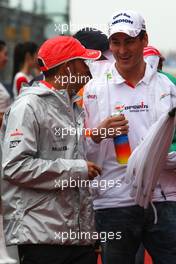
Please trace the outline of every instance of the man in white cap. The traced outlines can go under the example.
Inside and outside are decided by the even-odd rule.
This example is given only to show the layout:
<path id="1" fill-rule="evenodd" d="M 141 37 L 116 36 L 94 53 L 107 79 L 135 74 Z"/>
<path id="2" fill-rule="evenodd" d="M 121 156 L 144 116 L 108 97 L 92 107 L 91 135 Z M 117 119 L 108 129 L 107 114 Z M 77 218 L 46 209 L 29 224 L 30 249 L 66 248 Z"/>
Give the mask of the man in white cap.
<path id="1" fill-rule="evenodd" d="M 126 173 L 127 164 L 121 164 L 116 158 L 114 144 L 112 139 L 103 139 L 100 132 L 96 136 L 92 133 L 90 138 L 88 138 L 87 157 L 102 167 L 102 172 L 99 178 L 105 180 L 107 188 L 104 191 L 99 188 L 93 188 L 95 216 L 97 229 L 100 233 L 105 231 L 109 236 L 106 242 L 102 243 L 102 253 L 105 264 L 131 264 L 135 263 L 135 256 L 141 241 L 152 257 L 155 264 L 172 264 L 176 263 L 176 179 L 174 170 L 176 169 L 176 152 L 169 153 L 167 160 L 152 197 L 153 204 L 145 209 L 136 204 L 131 194 L 131 184 L 126 184 L 124 180 Z M 148 37 L 146 31 L 145 22 L 141 15 L 136 12 L 127 10 L 122 10 L 113 15 L 109 24 L 109 38 L 110 48 L 116 61 L 111 66 L 108 73 L 93 79 L 86 85 L 84 96 L 84 103 L 86 118 L 85 123 L 87 127 L 92 128 L 96 127 L 100 130 L 108 128 L 105 122 L 113 112 L 118 109 L 124 114 L 119 116 L 119 125 L 123 132 L 122 122 L 127 118 L 129 126 L 128 138 L 131 150 L 132 152 L 138 145 L 147 133 L 149 129 L 160 117 L 163 113 L 167 113 L 172 107 L 176 105 L 176 92 L 175 87 L 171 81 L 165 76 L 153 70 L 149 65 L 145 63 L 143 56 L 143 49 L 148 45 Z M 119 151 L 122 158 L 127 158 L 125 150 L 125 146 L 122 141 L 122 147 L 117 146 L 116 150 Z M 154 223 L 156 212 L 157 210 L 158 221 Z"/>

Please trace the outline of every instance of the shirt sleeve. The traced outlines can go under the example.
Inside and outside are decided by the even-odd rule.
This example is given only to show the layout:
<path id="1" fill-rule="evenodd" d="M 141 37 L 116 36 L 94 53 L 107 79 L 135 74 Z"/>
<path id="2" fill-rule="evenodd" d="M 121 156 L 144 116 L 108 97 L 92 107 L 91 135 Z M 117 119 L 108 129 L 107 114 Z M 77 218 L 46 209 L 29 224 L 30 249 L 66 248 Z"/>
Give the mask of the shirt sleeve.
<path id="1" fill-rule="evenodd" d="M 84 123 L 84 127 L 86 131 L 90 131 L 94 128 L 96 128 L 96 126 L 94 126 L 94 122 L 93 117 L 98 111 L 98 109 L 92 109 L 88 99 L 88 96 L 91 90 L 91 81 L 89 85 L 88 83 L 84 88 L 83 99 L 83 105 L 85 117 Z M 90 136 L 91 132 L 86 134 L 88 134 L 88 136 L 85 135 L 84 140 L 84 148 L 86 153 L 87 159 L 91 161 L 98 162 L 100 155 L 99 156 L 101 143 L 98 144 L 94 142 Z M 93 111 L 93 115 L 92 113 Z"/>

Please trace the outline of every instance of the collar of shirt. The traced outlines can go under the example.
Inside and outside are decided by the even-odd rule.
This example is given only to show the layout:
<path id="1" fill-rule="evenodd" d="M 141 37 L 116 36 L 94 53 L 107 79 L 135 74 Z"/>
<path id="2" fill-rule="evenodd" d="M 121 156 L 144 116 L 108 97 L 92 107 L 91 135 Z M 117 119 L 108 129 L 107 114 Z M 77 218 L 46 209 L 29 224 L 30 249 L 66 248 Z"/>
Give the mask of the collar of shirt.
<path id="1" fill-rule="evenodd" d="M 120 75 L 115 66 L 115 64 L 114 62 L 111 66 L 110 70 L 110 74 L 112 74 L 112 77 L 111 82 L 115 83 L 116 84 L 120 84 L 125 83 L 134 88 L 139 84 L 143 82 L 144 83 L 147 85 L 148 85 L 154 73 L 156 73 L 156 71 L 152 69 L 152 67 L 148 64 L 146 64 L 146 66 L 145 73 L 143 77 L 135 87 L 132 85 Z"/>

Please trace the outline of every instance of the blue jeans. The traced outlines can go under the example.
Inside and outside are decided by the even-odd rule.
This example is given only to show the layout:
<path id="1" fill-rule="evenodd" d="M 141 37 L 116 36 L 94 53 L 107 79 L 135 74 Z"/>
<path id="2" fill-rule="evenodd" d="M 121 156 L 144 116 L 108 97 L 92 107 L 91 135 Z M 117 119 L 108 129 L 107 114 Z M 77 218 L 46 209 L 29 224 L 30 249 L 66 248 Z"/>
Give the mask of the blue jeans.
<path id="1" fill-rule="evenodd" d="M 152 257 L 154 264 L 176 264 L 176 202 L 155 202 L 154 204 L 157 210 L 158 220 L 156 224 L 154 224 L 154 213 L 151 204 L 146 210 L 139 206 L 124 207 L 96 210 L 95 214 L 96 226 L 98 232 L 103 232 L 116 234 L 117 232 L 121 232 L 121 239 L 117 239 L 116 235 L 112 240 L 112 236 L 105 241 L 101 242 L 102 250 L 102 257 L 105 264 L 135 264 L 135 256 L 142 241 L 144 246 Z"/>

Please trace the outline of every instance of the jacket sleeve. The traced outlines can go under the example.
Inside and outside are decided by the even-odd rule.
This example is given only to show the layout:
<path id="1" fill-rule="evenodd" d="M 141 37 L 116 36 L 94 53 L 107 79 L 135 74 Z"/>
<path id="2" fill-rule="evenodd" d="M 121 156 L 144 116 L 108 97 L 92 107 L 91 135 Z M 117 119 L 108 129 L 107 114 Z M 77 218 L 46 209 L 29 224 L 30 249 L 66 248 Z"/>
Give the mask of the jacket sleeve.
<path id="1" fill-rule="evenodd" d="M 97 107 L 89 102 L 88 97 L 93 92 L 92 89 L 92 81 L 91 81 L 84 87 L 83 100 L 83 105 L 85 118 L 84 123 L 84 127 L 86 131 L 92 130 L 92 128 L 96 128 L 97 126 L 97 122 L 95 119 L 96 115 L 98 115 L 98 107 Z M 84 141 L 84 147 L 86 155 L 88 160 L 92 161 L 97 162 L 97 158 L 101 155 L 99 155 L 100 149 L 100 144 L 95 143 L 91 138 L 90 136 L 86 135 L 85 134 Z M 84 133 L 87 134 L 89 133 Z"/>
<path id="2" fill-rule="evenodd" d="M 40 132 L 40 126 L 36 114 L 31 106 L 23 101 L 22 104 L 16 104 L 16 106 L 12 108 L 9 114 L 3 124 L 3 137 L 2 148 L 3 156 L 2 154 L 3 179 L 21 187 L 28 188 L 48 190 L 54 190 L 61 187 L 57 182 L 72 179 L 76 180 L 87 178 L 87 163 L 83 160 L 76 160 L 59 158 L 55 160 L 45 159 L 40 158 L 38 154 L 39 152 L 39 146 L 38 144 Z"/>
<path id="3" fill-rule="evenodd" d="M 166 167 L 164 168 L 169 169 L 176 169 L 176 130 L 175 130 L 171 146 L 170 147 L 166 163 Z M 171 91 L 172 104 L 172 108 L 175 108 L 176 106 L 176 86 L 172 84 Z M 176 124 L 176 116 L 175 118 L 175 126 Z"/>
<path id="4" fill-rule="evenodd" d="M 175 131 L 172 143 L 170 147 L 170 149 L 167 157 L 166 166 L 165 168 L 168 169 L 176 169 L 176 133 Z"/>

